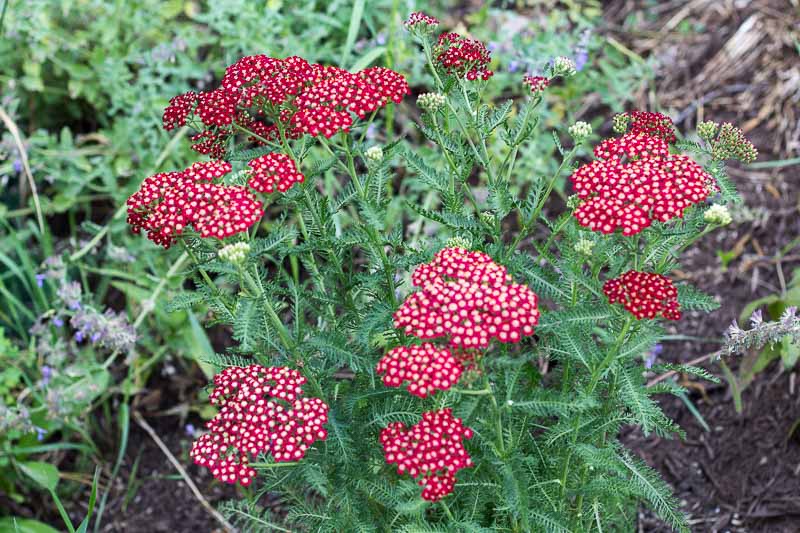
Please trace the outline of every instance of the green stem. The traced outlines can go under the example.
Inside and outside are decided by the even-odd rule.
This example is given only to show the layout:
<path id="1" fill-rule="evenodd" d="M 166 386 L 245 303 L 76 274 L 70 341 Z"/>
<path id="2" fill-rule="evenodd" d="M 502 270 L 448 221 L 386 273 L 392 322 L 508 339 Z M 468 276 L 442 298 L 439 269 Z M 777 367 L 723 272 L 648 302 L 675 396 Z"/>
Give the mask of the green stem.
<path id="1" fill-rule="evenodd" d="M 539 201 L 534 211 L 527 221 L 524 222 L 520 231 L 512 242 L 509 248 L 509 257 L 516 249 L 519 244 L 528 234 L 537 220 L 549 197 L 554 187 L 556 181 L 564 167 L 573 157 L 578 147 L 573 147 L 565 156 L 562 160 L 561 163 L 551 178 L 543 195 Z"/>
<path id="2" fill-rule="evenodd" d="M 373 247 L 378 254 L 382 264 L 388 288 L 388 296 L 392 307 L 397 307 L 398 303 L 395 292 L 394 271 L 392 267 L 380 238 L 375 229 L 369 223 L 365 223 L 364 226 Z M 365 204 L 369 202 L 365 191 L 358 177 L 355 167 L 354 158 L 349 145 L 349 136 L 344 144 L 344 148 L 347 160 L 347 164 L 348 172 L 361 200 Z"/>

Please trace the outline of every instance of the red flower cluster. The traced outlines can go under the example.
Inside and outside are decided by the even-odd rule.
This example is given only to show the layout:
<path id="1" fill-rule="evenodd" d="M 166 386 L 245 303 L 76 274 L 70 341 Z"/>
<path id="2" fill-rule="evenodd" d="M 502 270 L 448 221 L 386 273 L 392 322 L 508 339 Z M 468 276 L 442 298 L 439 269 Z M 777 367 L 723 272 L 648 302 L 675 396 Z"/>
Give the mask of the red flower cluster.
<path id="1" fill-rule="evenodd" d="M 604 282 L 603 290 L 611 303 L 621 303 L 635 317 L 640 320 L 644 318 L 652 319 L 659 315 L 671 320 L 678 320 L 681 316 L 679 304 L 677 298 L 677 290 L 670 279 L 660 274 L 644 272 L 628 271 L 619 277 Z"/>
<path id="2" fill-rule="evenodd" d="M 457 471 L 473 466 L 472 460 L 463 445 L 463 440 L 472 438 L 473 433 L 470 428 L 463 426 L 461 419 L 453 418 L 451 408 L 423 413 L 422 420 L 410 428 L 399 422 L 392 423 L 381 432 L 380 438 L 387 464 L 396 464 L 398 474 L 407 473 L 418 480 L 419 485 L 423 487 L 422 498 L 434 502 L 453 492 Z"/>
<path id="3" fill-rule="evenodd" d="M 580 225 L 608 234 L 622 227 L 622 235 L 629 236 L 640 232 L 656 220 L 663 222 L 682 216 L 685 209 L 704 200 L 717 188 L 711 176 L 704 171 L 702 167 L 687 156 L 669 154 L 667 143 L 661 138 L 638 134 L 628 134 L 620 138 L 607 139 L 594 149 L 596 160 L 579 168 L 571 177 L 576 194 L 582 200 L 574 214 Z"/>
<path id="4" fill-rule="evenodd" d="M 671 118 L 661 113 L 635 110 L 626 113 L 629 123 L 629 133 L 636 135 L 641 134 L 659 138 L 670 144 L 674 144 L 677 139 L 673 122 Z"/>
<path id="5" fill-rule="evenodd" d="M 149 239 L 168 248 L 187 226 L 192 226 L 204 237 L 224 238 L 245 231 L 263 216 L 262 204 L 246 188 L 213 184 L 211 181 L 231 171 L 230 163 L 211 161 L 196 163 L 181 172 L 160 173 L 146 178 L 138 191 L 127 200 L 128 214 L 127 220 L 135 234 L 145 230 Z"/>
<path id="6" fill-rule="evenodd" d="M 517 342 L 524 336 L 533 334 L 533 327 L 538 321 L 537 297 L 527 286 L 513 283 L 505 268 L 493 262 L 489 256 L 481 252 L 470 252 L 462 248 L 446 248 L 438 252 L 431 263 L 420 265 L 412 275 L 412 282 L 423 289 L 410 295 L 393 316 L 395 327 L 403 328 L 406 333 L 422 339 L 449 337 L 450 347 L 465 350 L 487 348 L 492 337 L 502 342 Z"/>
<path id="7" fill-rule="evenodd" d="M 256 55 L 242 58 L 227 68 L 220 87 L 208 92 L 189 92 L 173 98 L 163 114 L 163 127 L 169 130 L 186 124 L 188 117 L 195 116 L 203 125 L 203 129 L 192 138 L 195 151 L 218 158 L 224 157 L 226 140 L 237 131 L 235 124 L 269 141 L 278 140 L 278 122 L 288 138 L 295 138 L 307 133 L 314 136 L 323 134 L 329 137 L 339 131 L 348 131 L 352 124 L 351 112 L 361 118 L 392 101 L 398 103 L 410 90 L 406 81 L 399 73 L 382 67 L 369 68 L 353 74 L 340 68 L 312 64 L 296 56 L 283 59 L 272 58 L 264 55 Z M 266 117 L 271 123 L 255 120 L 253 116 Z M 255 107 L 254 116 L 247 112 Z"/>
<path id="8" fill-rule="evenodd" d="M 424 398 L 438 390 L 446 390 L 457 383 L 464 369 L 460 362 L 454 357 L 448 349 L 439 349 L 431 343 L 425 343 L 420 346 L 400 346 L 389 351 L 379 362 L 376 369 L 378 374 L 384 374 L 383 383 L 390 387 L 400 387 L 405 381 L 409 382 L 406 390 L 413 395 Z"/>
<path id="9" fill-rule="evenodd" d="M 435 48 L 436 60 L 448 74 L 464 77 L 469 80 L 482 79 L 487 81 L 494 73 L 487 68 L 491 61 L 491 54 L 484 44 L 480 41 L 464 37 L 456 33 L 442 33 Z"/>
<path id="10" fill-rule="evenodd" d="M 523 83 L 529 86 L 532 94 L 537 94 L 544 91 L 548 87 L 550 83 L 550 79 L 546 77 L 540 76 L 533 76 L 527 75 L 523 77 Z"/>
<path id="11" fill-rule="evenodd" d="M 422 12 L 412 12 L 407 20 L 403 24 L 408 28 L 412 28 L 419 24 L 435 27 L 439 25 L 439 20 Z"/>
<path id="12" fill-rule="evenodd" d="M 257 364 L 244 367 L 230 367 L 214 377 L 214 389 L 210 397 L 211 403 L 220 406 L 220 412 L 206 424 L 210 431 L 193 443 L 190 454 L 196 464 L 210 469 L 214 477 L 222 482 L 249 485 L 255 475 L 255 470 L 249 466 L 249 457 L 264 452 L 270 452 L 276 462 L 299 461 L 316 440 L 326 440 L 327 432 L 322 426 L 328 422 L 328 407 L 321 399 L 300 397 L 305 378 L 295 370 L 284 367 L 264 367 Z"/>
<path id="13" fill-rule="evenodd" d="M 248 165 L 251 169 L 251 176 L 248 181 L 248 185 L 253 189 L 262 193 L 272 193 L 276 188 L 281 192 L 286 192 L 293 184 L 303 182 L 305 176 L 298 171 L 294 161 L 285 154 L 275 153 L 270 153 L 258 157 L 250 161 Z"/>

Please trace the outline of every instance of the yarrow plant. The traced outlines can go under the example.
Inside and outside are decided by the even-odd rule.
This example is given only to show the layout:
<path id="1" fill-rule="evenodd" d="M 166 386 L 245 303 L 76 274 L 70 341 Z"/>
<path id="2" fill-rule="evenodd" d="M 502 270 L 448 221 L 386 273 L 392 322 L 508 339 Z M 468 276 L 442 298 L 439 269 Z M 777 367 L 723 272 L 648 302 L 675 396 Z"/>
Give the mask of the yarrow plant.
<path id="1" fill-rule="evenodd" d="M 671 380 L 648 389 L 642 373 L 674 371 L 651 360 L 664 334 L 664 320 L 678 321 L 683 311 L 715 309 L 716 300 L 672 278 L 682 251 L 724 221 L 720 207 L 739 200 L 721 158 L 749 159 L 747 145 L 733 132 L 705 127 L 698 142 L 682 141 L 670 118 L 657 112 L 632 111 L 613 118 L 615 136 L 596 143 L 593 160 L 579 164 L 574 160 L 593 130 L 586 121 L 557 129 L 558 170 L 525 186 L 514 167 L 540 128 L 538 115 L 551 85 L 577 73 L 568 58 L 543 58 L 544 75 L 520 77 L 521 100 L 495 104 L 484 97 L 492 76 L 492 57 L 482 42 L 448 31 L 435 36 L 440 21 L 416 12 L 405 23 L 434 84 L 417 98 L 420 131 L 436 148 L 423 156 L 402 140 L 380 145 L 366 131 L 380 126 L 380 108 L 403 101 L 410 88 L 403 74 L 378 66 L 352 72 L 299 59 L 246 56 L 227 68 L 218 89 L 174 97 L 164 114 L 165 129 L 193 128 L 194 149 L 211 157 L 184 170 L 147 177 L 128 203 L 130 227 L 166 248 L 178 244 L 193 265 L 194 290 L 175 297 L 172 310 L 203 304 L 214 322 L 229 325 L 237 346 L 210 358 L 219 368 L 209 400 L 219 409 L 192 447 L 191 458 L 222 482 L 252 487 L 222 510 L 244 526 L 321 531 L 391 530 L 494 531 L 605 531 L 630 529 L 637 502 L 644 502 L 675 530 L 688 531 L 688 524 L 666 484 L 617 440 L 624 424 L 666 436 L 682 433 L 651 398 L 655 393 L 683 393 Z M 279 493 L 289 513 L 273 517 L 257 503 L 266 490 Z M 551 192 L 562 179 L 573 192 L 563 213 L 552 212 Z M 417 190 L 429 195 L 424 203 L 409 192 Z"/>

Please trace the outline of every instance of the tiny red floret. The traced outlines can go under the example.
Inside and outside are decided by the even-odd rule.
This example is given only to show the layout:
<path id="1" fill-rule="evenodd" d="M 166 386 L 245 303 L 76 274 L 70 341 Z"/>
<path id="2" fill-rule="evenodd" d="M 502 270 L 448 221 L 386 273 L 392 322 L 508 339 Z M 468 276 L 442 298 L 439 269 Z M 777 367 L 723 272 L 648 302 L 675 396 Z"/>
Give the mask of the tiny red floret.
<path id="1" fill-rule="evenodd" d="M 666 319 L 677 320 L 681 317 L 680 307 L 677 298 L 678 294 L 676 288 L 670 279 L 662 275 L 656 273 L 629 271 L 616 278 L 604 282 L 603 290 L 611 303 L 620 303 L 637 319 L 652 319 L 659 315 Z"/>

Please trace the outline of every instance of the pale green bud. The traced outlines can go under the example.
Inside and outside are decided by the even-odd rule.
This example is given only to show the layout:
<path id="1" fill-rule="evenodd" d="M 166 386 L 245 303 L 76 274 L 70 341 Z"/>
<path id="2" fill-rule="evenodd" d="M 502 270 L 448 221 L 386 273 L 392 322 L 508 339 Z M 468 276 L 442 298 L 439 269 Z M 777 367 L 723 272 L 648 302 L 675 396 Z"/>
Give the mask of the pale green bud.
<path id="1" fill-rule="evenodd" d="M 445 248 L 461 248 L 469 250 L 472 248 L 472 244 L 471 240 L 461 236 L 456 236 L 448 239 L 445 243 Z"/>
<path id="2" fill-rule="evenodd" d="M 704 220 L 710 224 L 724 226 L 730 224 L 732 220 L 731 214 L 726 206 L 719 204 L 713 204 L 704 212 Z"/>
<path id="3" fill-rule="evenodd" d="M 579 121 L 569 127 L 568 132 L 571 137 L 578 143 L 579 143 L 587 139 L 592 133 L 592 129 L 591 125 L 583 121 Z"/>
<path id="4" fill-rule="evenodd" d="M 365 157 L 369 160 L 374 162 L 378 162 L 382 160 L 384 156 L 381 146 L 372 146 L 365 151 Z"/>
<path id="5" fill-rule="evenodd" d="M 614 116 L 612 120 L 613 127 L 613 131 L 618 134 L 624 134 L 627 130 L 629 122 L 629 116 L 625 113 L 619 113 Z"/>
<path id="6" fill-rule="evenodd" d="M 554 59 L 552 69 L 553 75 L 556 76 L 569 77 L 573 75 L 577 72 L 576 66 L 573 60 L 564 56 L 559 56 Z"/>
<path id="7" fill-rule="evenodd" d="M 446 99 L 444 95 L 439 93 L 425 93 L 418 96 L 417 101 L 418 106 L 425 111 L 431 112 L 435 112 L 442 108 L 445 105 Z"/>
<path id="8" fill-rule="evenodd" d="M 587 239 L 581 238 L 575 243 L 573 247 L 574 251 L 580 254 L 588 257 L 592 255 L 595 244 L 595 242 Z"/>
<path id="9" fill-rule="evenodd" d="M 707 141 L 711 140 L 716 136 L 719 126 L 716 122 L 710 121 L 700 122 L 697 126 L 697 133 L 700 138 Z"/>
<path id="10" fill-rule="evenodd" d="M 237 243 L 232 243 L 225 246 L 218 251 L 218 256 L 220 260 L 235 265 L 239 265 L 245 261 L 250 250 L 250 245 L 246 242 L 235 242 Z"/>

